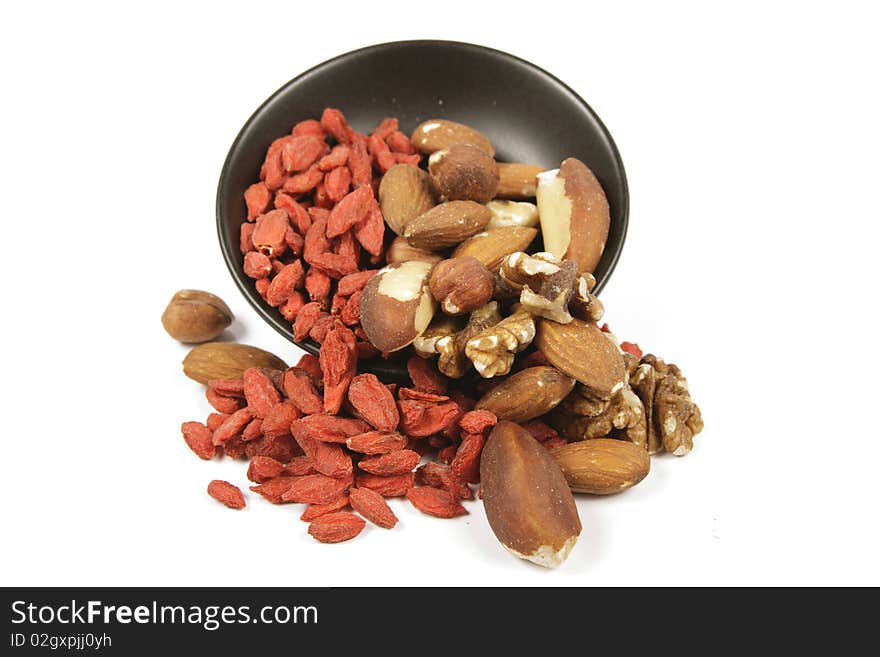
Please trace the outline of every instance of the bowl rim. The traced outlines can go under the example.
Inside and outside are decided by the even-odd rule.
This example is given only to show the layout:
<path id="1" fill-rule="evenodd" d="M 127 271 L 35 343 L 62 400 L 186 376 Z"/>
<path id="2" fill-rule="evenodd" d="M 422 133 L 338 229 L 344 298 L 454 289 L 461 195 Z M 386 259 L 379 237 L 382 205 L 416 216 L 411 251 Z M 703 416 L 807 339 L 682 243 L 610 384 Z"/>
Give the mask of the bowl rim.
<path id="1" fill-rule="evenodd" d="M 599 295 L 617 266 L 626 240 L 629 218 L 629 188 L 623 161 L 612 135 L 596 112 L 578 93 L 562 80 L 541 67 L 516 55 L 492 47 L 461 41 L 437 39 L 415 39 L 384 42 L 365 46 L 336 55 L 309 68 L 287 81 L 261 103 L 251 114 L 239 130 L 227 153 L 220 173 L 215 200 L 215 218 L 220 247 L 226 265 L 238 289 L 258 315 L 286 339 L 307 352 L 315 355 L 319 353 L 320 345 L 310 339 L 294 341 L 291 323 L 282 322 L 263 308 L 258 301 L 251 279 L 245 277 L 237 260 L 239 246 L 227 240 L 225 230 L 226 223 L 222 206 L 234 154 L 257 118 L 267 106 L 290 87 L 323 68 L 337 62 L 368 52 L 379 51 L 402 46 L 422 46 L 451 47 L 500 56 L 532 70 L 562 88 L 592 116 L 610 147 L 613 158 L 622 182 L 621 237 L 613 252 L 604 277 L 598 281 L 593 293 Z M 400 376 L 400 367 L 379 359 L 371 359 L 370 365 L 364 365 L 364 370 L 393 376 Z"/>

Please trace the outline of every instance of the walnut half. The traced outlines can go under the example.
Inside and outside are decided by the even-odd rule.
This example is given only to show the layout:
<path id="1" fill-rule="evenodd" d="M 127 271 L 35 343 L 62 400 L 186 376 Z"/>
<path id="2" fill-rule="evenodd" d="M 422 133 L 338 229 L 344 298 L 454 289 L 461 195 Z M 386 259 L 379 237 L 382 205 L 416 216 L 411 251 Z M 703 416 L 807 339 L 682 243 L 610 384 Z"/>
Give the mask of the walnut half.
<path id="1" fill-rule="evenodd" d="M 466 343 L 465 354 L 472 362 L 478 373 L 484 378 L 488 378 L 509 373 L 516 353 L 526 348 L 534 339 L 536 330 L 535 323 L 530 313 L 523 310 L 519 310 L 494 325 L 471 337 Z"/>
<path id="2" fill-rule="evenodd" d="M 561 261 L 549 253 L 538 253 L 531 255 L 521 252 L 516 252 L 506 257 L 502 263 L 499 273 L 502 280 L 510 287 L 520 291 L 520 304 L 533 315 L 543 317 L 562 324 L 571 323 L 572 317 L 567 307 L 573 295 L 575 282 L 578 277 L 577 264 L 573 261 Z"/>

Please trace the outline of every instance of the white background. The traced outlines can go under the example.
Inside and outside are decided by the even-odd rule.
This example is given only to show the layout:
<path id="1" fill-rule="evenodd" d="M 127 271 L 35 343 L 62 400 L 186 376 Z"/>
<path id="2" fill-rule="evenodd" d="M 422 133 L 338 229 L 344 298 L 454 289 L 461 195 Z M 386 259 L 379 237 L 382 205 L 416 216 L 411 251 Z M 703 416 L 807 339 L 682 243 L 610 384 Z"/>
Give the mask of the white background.
<path id="1" fill-rule="evenodd" d="M 563 585 L 880 584 L 878 515 L 877 334 L 878 163 L 877 22 L 862 3 L 734 3 L 725 11 L 703 3 L 590 3 L 574 16 L 574 3 L 285 3 L 70 4 L 6 3 L 0 17 L 2 234 L 3 330 L 0 582 L 6 585 Z M 187 350 L 164 334 L 158 318 L 174 290 L 191 286 L 225 297 L 237 316 L 232 335 L 296 361 L 297 351 L 258 319 L 231 283 L 216 241 L 213 203 L 220 166 L 240 126 L 263 99 L 296 74 L 336 54 L 371 43 L 408 38 L 446 38 L 490 45 L 530 60 L 566 81 L 590 103 L 613 133 L 626 166 L 631 190 L 630 229 L 622 259 L 602 297 L 614 332 L 682 366 L 707 423 L 691 456 L 655 458 L 648 480 L 619 497 L 578 500 L 585 532 L 566 565 L 552 573 L 515 560 L 495 542 L 477 502 L 468 517 L 448 522 L 420 515 L 400 500 L 392 503 L 402 522 L 391 532 L 371 527 L 351 543 L 327 547 L 310 539 L 295 507 L 272 507 L 248 492 L 248 510 L 234 513 L 208 498 L 203 489 L 212 477 L 247 484 L 241 462 L 201 462 L 183 444 L 178 425 L 209 413 L 201 386 L 183 377 L 178 364 Z"/>

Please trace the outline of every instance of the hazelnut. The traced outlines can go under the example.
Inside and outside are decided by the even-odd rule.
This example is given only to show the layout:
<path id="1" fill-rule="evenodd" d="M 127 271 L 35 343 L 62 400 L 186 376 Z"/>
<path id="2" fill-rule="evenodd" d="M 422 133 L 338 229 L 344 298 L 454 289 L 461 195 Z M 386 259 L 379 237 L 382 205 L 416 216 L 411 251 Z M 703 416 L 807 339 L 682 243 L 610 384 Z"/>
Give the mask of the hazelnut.
<path id="1" fill-rule="evenodd" d="M 210 293 L 198 290 L 179 290 L 172 298 L 162 315 L 162 323 L 167 333 L 173 338 L 185 343 L 200 343 L 212 341 L 233 321 L 234 317 L 231 311 L 222 299 Z"/>
<path id="2" fill-rule="evenodd" d="M 494 277 L 484 265 L 474 257 L 467 256 L 459 258 L 453 258 L 441 261 L 434 267 L 429 280 L 429 287 L 434 299 L 438 301 L 445 314 L 455 316 L 468 313 L 486 304 L 492 297 L 494 289 Z"/>
<path id="3" fill-rule="evenodd" d="M 493 157 L 476 146 L 466 143 L 459 143 L 433 153 L 429 159 L 429 170 L 435 189 L 446 200 L 469 200 L 484 204 L 494 198 L 499 182 L 498 166 Z"/>

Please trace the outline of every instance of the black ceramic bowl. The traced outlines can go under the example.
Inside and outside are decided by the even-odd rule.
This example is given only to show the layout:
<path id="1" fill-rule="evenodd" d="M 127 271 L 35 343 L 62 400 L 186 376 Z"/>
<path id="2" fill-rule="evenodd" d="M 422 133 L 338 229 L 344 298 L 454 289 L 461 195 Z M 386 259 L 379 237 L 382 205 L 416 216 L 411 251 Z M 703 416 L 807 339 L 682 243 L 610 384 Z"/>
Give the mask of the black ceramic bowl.
<path id="1" fill-rule="evenodd" d="M 247 214 L 242 192 L 256 180 L 267 148 L 274 139 L 285 134 L 300 120 L 319 117 L 326 106 L 340 108 L 354 128 L 367 133 L 386 115 L 399 118 L 401 129 L 408 134 L 421 122 L 430 118 L 446 118 L 473 126 L 491 139 L 499 161 L 528 162 L 554 168 L 566 157 L 575 156 L 591 167 L 607 194 L 611 212 L 611 226 L 606 248 L 595 273 L 600 291 L 612 273 L 624 244 L 628 215 L 628 190 L 623 164 L 610 134 L 587 103 L 561 81 L 534 65 L 506 53 L 471 44 L 443 41 L 404 41 L 376 45 L 346 53 L 310 69 L 284 85 L 257 109 L 237 135 L 222 169 L 217 194 L 217 226 L 223 255 L 237 286 L 259 315 L 280 333 L 293 342 L 291 326 L 278 311 L 264 302 L 242 270 L 243 259 L 239 249 L 239 229 Z M 361 362 L 360 369 L 397 379 L 405 370 L 400 360 Z M 315 354 L 320 345 L 308 340 L 296 344 Z"/>

